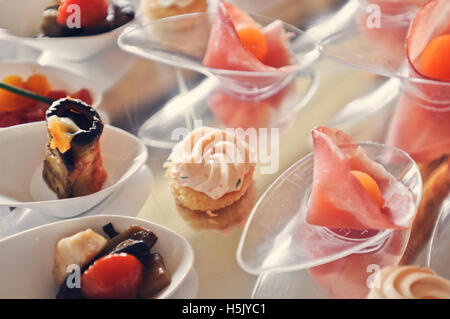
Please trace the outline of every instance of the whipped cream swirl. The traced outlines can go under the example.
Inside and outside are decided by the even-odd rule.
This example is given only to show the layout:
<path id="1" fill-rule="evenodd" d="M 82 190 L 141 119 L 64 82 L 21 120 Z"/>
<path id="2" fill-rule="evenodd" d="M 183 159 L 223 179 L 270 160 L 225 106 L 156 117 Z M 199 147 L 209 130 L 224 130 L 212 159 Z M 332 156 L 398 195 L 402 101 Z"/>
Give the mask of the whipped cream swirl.
<path id="1" fill-rule="evenodd" d="M 437 275 L 434 271 L 428 268 L 421 268 L 418 266 L 391 266 L 383 269 L 377 276 L 375 283 L 378 281 L 378 287 L 372 288 L 367 298 L 372 299 L 450 299 L 450 281 Z"/>
<path id="2" fill-rule="evenodd" d="M 169 159 L 172 162 L 165 165 L 168 169 L 168 176 L 175 179 L 178 184 L 183 187 L 188 187 L 194 190 L 204 193 L 213 199 L 217 199 L 228 193 L 240 190 L 242 186 L 244 177 L 250 170 L 252 166 L 250 162 L 251 158 L 249 147 L 242 139 L 230 132 L 208 127 L 202 127 L 193 131 L 182 141 L 175 146 Z"/>

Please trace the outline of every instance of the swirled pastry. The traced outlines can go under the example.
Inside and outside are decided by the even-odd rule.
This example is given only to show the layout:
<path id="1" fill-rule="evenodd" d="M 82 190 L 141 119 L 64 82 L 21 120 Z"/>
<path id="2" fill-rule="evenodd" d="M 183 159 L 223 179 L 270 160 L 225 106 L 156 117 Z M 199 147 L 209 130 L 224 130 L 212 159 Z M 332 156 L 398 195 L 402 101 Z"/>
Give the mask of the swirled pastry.
<path id="1" fill-rule="evenodd" d="M 166 174 L 171 180 L 171 191 L 181 204 L 193 210 L 212 211 L 226 207 L 237 201 L 246 191 L 251 182 L 255 164 L 251 162 L 251 153 L 247 144 L 237 136 L 227 131 L 207 127 L 203 127 L 193 131 L 182 141 L 175 146 L 165 166 L 167 170 Z"/>
<path id="2" fill-rule="evenodd" d="M 437 275 L 434 271 L 428 268 L 421 268 L 418 266 L 391 266 L 383 269 L 377 276 L 374 287 L 370 292 L 368 296 L 369 299 L 450 299 L 450 281 Z"/>

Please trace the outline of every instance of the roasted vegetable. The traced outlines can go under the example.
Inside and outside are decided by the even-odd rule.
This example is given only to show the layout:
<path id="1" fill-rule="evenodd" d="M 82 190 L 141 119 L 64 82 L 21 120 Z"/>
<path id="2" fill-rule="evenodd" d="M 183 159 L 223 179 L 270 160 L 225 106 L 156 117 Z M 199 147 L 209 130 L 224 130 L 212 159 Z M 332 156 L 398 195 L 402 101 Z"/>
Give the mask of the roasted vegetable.
<path id="1" fill-rule="evenodd" d="M 102 227 L 103 231 L 107 234 L 107 236 L 111 239 L 120 234 L 117 232 L 112 224 L 113 223 L 108 223 Z"/>
<path id="2" fill-rule="evenodd" d="M 45 9 L 42 15 L 41 29 L 42 33 L 37 37 L 61 37 L 84 36 L 94 35 L 104 33 L 116 29 L 134 19 L 135 15 L 135 11 L 129 1 L 125 0 L 112 0 L 108 1 L 104 0 L 65 0 L 59 5 L 49 7 Z M 78 5 L 81 13 L 79 27 L 70 25 L 66 22 L 74 22 L 71 16 L 74 12 L 71 10 L 67 11 L 68 7 L 74 4 Z"/>
<path id="3" fill-rule="evenodd" d="M 157 241 L 157 237 L 154 233 L 139 226 L 131 226 L 125 230 L 118 235 L 111 239 L 107 244 L 102 254 L 102 255 L 106 255 L 111 253 L 115 248 L 118 245 L 122 242 L 128 239 L 141 240 L 145 242 L 150 250 Z"/>
<path id="4" fill-rule="evenodd" d="M 163 259 L 159 253 L 151 254 L 146 262 L 146 266 L 142 283 L 139 289 L 138 295 L 142 298 L 149 298 L 153 296 L 169 285 L 170 285 L 171 281 L 171 277 L 165 266 Z"/>
<path id="5" fill-rule="evenodd" d="M 43 177 L 49 187 L 61 198 L 66 198 L 86 195 L 94 193 L 101 189 L 107 176 L 102 159 L 99 140 L 103 130 L 103 124 L 97 111 L 82 101 L 68 97 L 55 101 L 46 113 L 49 140 L 47 144 L 44 164 Z"/>
<path id="6" fill-rule="evenodd" d="M 139 259 L 142 263 L 145 263 L 147 259 L 150 254 L 150 250 L 148 246 L 144 241 L 140 240 L 127 239 L 115 247 L 111 253 L 112 254 L 126 253 L 134 256 Z"/>

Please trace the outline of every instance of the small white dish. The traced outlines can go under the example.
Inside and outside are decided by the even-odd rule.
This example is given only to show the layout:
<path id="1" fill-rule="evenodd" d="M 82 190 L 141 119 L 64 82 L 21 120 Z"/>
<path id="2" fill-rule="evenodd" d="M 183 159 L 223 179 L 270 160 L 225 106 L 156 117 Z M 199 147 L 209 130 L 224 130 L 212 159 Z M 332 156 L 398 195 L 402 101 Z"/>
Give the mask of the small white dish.
<path id="1" fill-rule="evenodd" d="M 110 215 L 116 215 L 133 217 L 137 217 L 139 213 L 146 201 L 150 193 L 153 180 L 153 176 L 151 170 L 147 165 L 143 165 L 121 188 L 87 211 L 82 213 L 79 217 L 102 215 L 106 212 Z M 12 211 L 8 208 L 0 208 L 0 239 L 4 238 L 29 229 L 60 221 L 62 219 L 46 214 L 41 214 L 37 213 L 31 209 L 16 208 Z"/>
<path id="2" fill-rule="evenodd" d="M 109 125 L 105 125 L 100 141 L 100 145 L 105 169 L 107 170 L 108 177 L 101 191 L 89 195 L 65 199 L 57 199 L 56 195 L 47 186 L 42 177 L 42 170 L 45 153 L 45 146 L 47 142 L 47 129 L 44 121 L 10 127 L 0 130 L 0 164 L 2 168 L 0 172 L 0 206 L 4 206 L 28 208 L 60 218 L 66 218 L 76 216 L 95 206 L 120 187 L 142 167 L 147 159 L 147 150 L 145 146 L 138 138 L 127 132 Z"/>
<path id="3" fill-rule="evenodd" d="M 124 231 L 128 226 L 136 225 L 146 228 L 154 232 L 159 239 L 152 250 L 161 254 L 164 260 L 167 269 L 171 275 L 171 284 L 160 292 L 155 298 L 168 298 L 180 287 L 192 268 L 194 261 L 193 249 L 187 240 L 170 230 L 159 225 L 140 219 L 122 216 L 98 215 L 100 216 L 85 217 L 63 221 L 39 227 L 11 236 L 0 241 L 0 253 L 4 256 L 9 256 L 1 263 L 0 282 L 0 298 L 33 298 L 42 299 L 55 298 L 58 291 L 58 287 L 52 273 L 55 244 L 62 238 L 90 228 L 103 235 L 102 226 L 110 222 L 114 225 L 117 231 Z"/>
<path id="4" fill-rule="evenodd" d="M 100 104 L 102 100 L 102 93 L 98 86 L 85 77 L 66 71 L 56 67 L 48 66 L 44 66 L 34 62 L 10 61 L 0 61 L 0 80 L 9 75 L 18 75 L 25 79 L 32 74 L 39 73 L 46 76 L 51 86 L 52 90 L 65 90 L 68 94 L 73 93 L 83 88 L 87 89 L 91 93 L 92 99 L 92 107 L 97 108 Z"/>
<path id="5" fill-rule="evenodd" d="M 91 36 L 64 37 L 52 38 L 48 37 L 42 38 L 34 38 L 41 32 L 40 28 L 42 13 L 48 6 L 54 5 L 55 1 L 49 0 L 2 0 L 0 3 L 0 38 L 7 38 L 21 42 L 44 51 L 50 51 L 67 60 L 77 61 L 85 59 L 101 51 L 114 43 L 122 31 L 133 22 L 133 20 L 122 26 L 111 31 Z"/>

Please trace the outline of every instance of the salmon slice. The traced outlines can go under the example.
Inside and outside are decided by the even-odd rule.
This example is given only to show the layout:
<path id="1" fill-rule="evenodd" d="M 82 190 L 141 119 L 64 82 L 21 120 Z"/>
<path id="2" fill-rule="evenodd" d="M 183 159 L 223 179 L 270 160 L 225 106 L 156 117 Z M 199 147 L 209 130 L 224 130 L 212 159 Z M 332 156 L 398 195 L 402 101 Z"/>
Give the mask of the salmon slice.
<path id="1" fill-rule="evenodd" d="M 370 159 L 361 147 L 356 144 L 351 138 L 341 131 L 324 127 L 316 127 L 312 132 L 314 147 L 314 179 L 309 211 L 307 215 L 307 223 L 330 228 L 342 228 L 359 230 L 370 229 L 376 230 L 391 229 L 408 229 L 412 218 L 414 201 L 412 193 L 386 170 L 382 165 Z M 381 207 L 372 199 L 356 177 L 352 174 L 352 170 L 360 171 L 369 175 L 377 184 L 384 198 L 385 204 Z"/>

